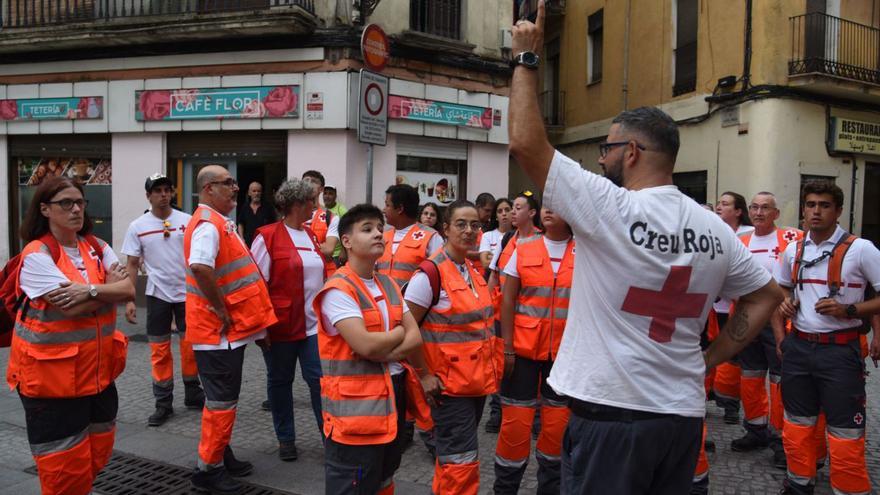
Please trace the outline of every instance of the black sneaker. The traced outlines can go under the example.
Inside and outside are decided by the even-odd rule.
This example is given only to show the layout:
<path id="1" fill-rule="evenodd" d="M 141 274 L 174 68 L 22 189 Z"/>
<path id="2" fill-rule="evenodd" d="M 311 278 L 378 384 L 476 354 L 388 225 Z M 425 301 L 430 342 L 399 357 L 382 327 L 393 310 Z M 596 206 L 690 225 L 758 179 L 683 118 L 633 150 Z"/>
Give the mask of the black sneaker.
<path id="1" fill-rule="evenodd" d="M 738 409 L 726 408 L 724 411 L 723 421 L 727 424 L 737 424 L 740 422 Z"/>
<path id="2" fill-rule="evenodd" d="M 206 471 L 196 469 L 191 478 L 191 485 L 194 490 L 201 493 L 208 493 L 214 495 L 236 495 L 242 492 L 243 486 L 237 481 L 230 477 L 230 475 L 225 468 L 219 468 Z"/>
<path id="3" fill-rule="evenodd" d="M 148 419 L 148 426 L 155 427 L 163 425 L 173 414 L 173 407 L 156 406 L 156 410 Z"/>
<path id="4" fill-rule="evenodd" d="M 763 449 L 767 447 L 768 443 L 767 439 L 751 431 L 747 431 L 743 437 L 735 439 L 731 442 L 731 449 L 735 452 L 746 452 Z"/>
<path id="5" fill-rule="evenodd" d="M 187 385 L 185 393 L 185 397 L 184 404 L 187 409 L 194 410 L 198 410 L 203 409 L 206 400 L 204 392 L 198 384 Z"/>
<path id="6" fill-rule="evenodd" d="M 500 432 L 501 418 L 500 414 L 491 414 L 485 424 L 485 432 L 490 433 L 496 433 Z"/>
<path id="7" fill-rule="evenodd" d="M 279 446 L 279 457 L 282 461 L 289 462 L 296 461 L 298 458 L 298 452 L 296 447 L 293 442 L 282 442 Z"/>
<path id="8" fill-rule="evenodd" d="M 271 403 L 269 399 L 265 400 L 261 403 L 261 409 L 264 411 L 271 411 Z"/>
<path id="9" fill-rule="evenodd" d="M 785 470 L 787 469 L 787 458 L 785 453 L 783 449 L 775 449 L 773 456 L 773 466 L 778 469 Z"/>
<path id="10" fill-rule="evenodd" d="M 242 477 L 247 476 L 253 472 L 254 467 L 252 463 L 236 459 L 232 450 L 228 445 L 225 449 L 223 462 L 226 470 L 230 476 L 237 477 Z"/>
<path id="11" fill-rule="evenodd" d="M 716 448 L 715 442 L 712 440 L 707 438 L 705 441 L 704 446 L 704 450 L 708 453 L 710 453 L 715 452 Z"/>

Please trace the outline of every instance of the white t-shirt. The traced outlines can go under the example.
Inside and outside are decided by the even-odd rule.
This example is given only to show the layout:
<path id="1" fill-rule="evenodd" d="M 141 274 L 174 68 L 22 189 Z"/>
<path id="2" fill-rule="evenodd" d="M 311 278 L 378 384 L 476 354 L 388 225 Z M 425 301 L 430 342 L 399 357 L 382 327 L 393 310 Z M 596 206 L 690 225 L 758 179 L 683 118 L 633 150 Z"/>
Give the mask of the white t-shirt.
<path id="1" fill-rule="evenodd" d="M 350 318 L 363 319 L 363 315 L 357 301 L 341 290 L 337 289 L 330 289 L 323 297 L 321 301 L 321 311 L 325 330 L 329 336 L 339 335 L 335 325 L 340 321 Z M 390 332 L 387 302 L 382 296 L 382 292 L 375 279 L 361 279 L 376 302 L 383 318 L 385 332 Z M 397 362 L 388 362 L 390 374 L 395 375 L 404 371 L 403 367 Z M 403 313 L 407 313 L 409 310 L 406 304 L 403 304 Z"/>
<path id="2" fill-rule="evenodd" d="M 220 234 L 214 224 L 205 221 L 198 224 L 193 233 L 190 245 L 190 254 L 187 265 L 202 264 L 214 268 L 216 258 L 219 252 Z M 233 350 L 266 337 L 265 329 L 239 340 L 229 342 L 226 335 L 221 335 L 221 340 L 219 344 L 194 344 L 193 349 L 198 351 L 219 350 Z M 247 246 L 243 239 L 238 235 L 238 231 L 234 221 L 221 214 L 226 220 L 227 226 L 247 252 Z M 204 204 L 199 204 L 200 207 L 211 208 Z"/>
<path id="3" fill-rule="evenodd" d="M 559 241 L 550 240 L 546 236 L 542 236 L 543 241 L 549 255 L 551 263 L 551 267 L 554 274 L 558 273 L 559 266 L 560 266 L 570 239 Z M 517 266 L 517 248 L 514 252 L 503 270 L 505 274 L 512 277 L 519 278 Z"/>
<path id="4" fill-rule="evenodd" d="M 773 274 L 775 270 L 775 265 L 778 264 L 781 254 L 779 247 L 777 232 L 774 230 L 770 235 L 760 236 L 753 232 L 749 241 L 748 248 L 753 257 L 770 273 Z"/>
<path id="5" fill-rule="evenodd" d="M 489 269 L 494 271 L 498 271 L 498 261 L 502 252 L 502 241 L 505 234 L 500 234 L 497 240 L 496 245 L 492 248 L 493 254 L 492 258 L 490 262 Z M 512 237 L 508 243 L 514 241 L 514 239 L 518 234 L 514 234 L 514 237 Z"/>
<path id="6" fill-rule="evenodd" d="M 827 283 L 829 257 L 809 268 L 805 267 L 800 277 L 804 289 L 795 288 L 795 292 L 799 302 L 798 310 L 792 320 L 793 326 L 799 330 L 808 333 L 824 333 L 856 327 L 863 323 L 860 319 L 837 318 L 816 313 L 814 308 L 817 301 L 830 295 Z M 845 305 L 863 302 L 866 284 L 870 283 L 876 290 L 880 291 L 880 252 L 871 241 L 859 238 L 855 240 L 846 253 L 841 268 L 841 287 L 839 293 L 833 298 L 838 302 Z M 810 261 L 820 257 L 824 251 L 831 252 L 845 232 L 839 225 L 834 234 L 828 239 L 817 246 L 806 233 L 802 260 Z M 774 275 L 779 284 L 788 288 L 792 287 L 792 270 L 798 243 L 792 242 L 786 248 L 783 254 L 782 262 L 777 265 Z"/>
<path id="7" fill-rule="evenodd" d="M 402 229 L 395 230 L 392 242 L 392 255 L 395 254 L 400 244 L 412 229 L 415 224 L 413 224 Z M 435 233 L 432 236 L 426 248 L 425 257 L 430 257 L 435 252 L 443 246 L 444 242 L 441 236 Z"/>
<path id="8" fill-rule="evenodd" d="M 20 270 L 20 287 L 29 299 L 35 300 L 60 287 L 60 283 L 72 281 L 63 274 L 53 260 L 50 253 L 42 251 L 36 251 L 24 257 Z M 83 259 L 78 248 L 71 248 L 62 246 L 62 256 L 66 255 L 80 272 L 86 282 L 90 282 L 88 276 Z M 118 257 L 108 244 L 103 244 L 102 261 L 105 269 L 109 269 L 114 263 L 118 263 Z"/>
<path id="9" fill-rule="evenodd" d="M 558 213 L 572 227 L 579 255 L 575 263 L 569 315 L 557 358 L 548 381 L 557 393 L 590 402 L 629 409 L 694 417 L 705 416 L 704 362 L 700 347 L 700 336 L 713 300 L 720 294 L 734 298 L 759 289 L 770 281 L 770 275 L 755 262 L 746 248 L 716 214 L 711 213 L 670 185 L 631 191 L 615 186 L 611 181 L 581 168 L 579 164 L 556 151 L 544 189 L 544 205 Z"/>
<path id="10" fill-rule="evenodd" d="M 315 251 L 314 244 L 308 234 L 302 230 L 293 229 L 285 225 L 287 231 L 302 260 L 303 268 L 303 288 L 305 292 L 305 308 L 306 336 L 317 335 L 317 320 L 312 306 L 315 297 L 324 284 L 324 263 L 322 255 Z M 271 257 L 267 251 L 265 241 L 261 234 L 256 234 L 251 247 L 252 255 L 266 282 L 270 282 L 271 266 Z"/>
<path id="11" fill-rule="evenodd" d="M 127 230 L 122 249 L 122 254 L 142 258 L 148 275 L 146 290 L 146 295 L 158 298 L 164 301 L 172 303 L 184 302 L 186 294 L 185 285 L 185 268 L 183 250 L 183 240 L 186 228 L 192 216 L 177 210 L 173 210 L 168 218 L 164 220 L 148 212 L 134 220 Z M 164 223 L 167 219 L 170 224 L 170 236 L 166 238 Z"/>
<path id="12" fill-rule="evenodd" d="M 731 298 L 722 297 L 713 303 L 713 309 L 717 312 L 715 313 L 729 314 L 733 302 Z M 737 229 L 735 233 L 738 236 L 745 233 L 753 231 L 755 227 L 744 225 L 740 225 Z"/>
<path id="13" fill-rule="evenodd" d="M 431 304 L 434 294 L 428 277 L 422 270 L 417 270 L 408 284 L 404 299 L 424 308 L 431 308 Z M 437 304 L 432 308 L 442 311 L 451 308 L 451 301 L 446 291 L 443 289 L 441 284 L 440 291 Z M 461 265 L 453 262 L 459 270 L 466 283 L 471 284 L 471 276 L 470 271 L 466 269 L 465 265 Z"/>

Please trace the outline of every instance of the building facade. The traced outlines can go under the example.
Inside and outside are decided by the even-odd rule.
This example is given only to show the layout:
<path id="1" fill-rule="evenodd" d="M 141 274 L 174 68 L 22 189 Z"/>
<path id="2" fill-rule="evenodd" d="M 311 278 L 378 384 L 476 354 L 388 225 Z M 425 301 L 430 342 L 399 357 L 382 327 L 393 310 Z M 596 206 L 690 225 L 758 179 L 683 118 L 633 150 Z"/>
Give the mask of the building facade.
<path id="1" fill-rule="evenodd" d="M 367 198 L 367 145 L 360 143 L 356 131 L 360 99 L 361 35 L 365 24 L 378 23 L 389 34 L 391 58 L 382 74 L 389 78 L 387 143 L 374 148 L 372 201 L 380 205 L 389 184 L 405 182 L 418 186 L 424 200 L 443 204 L 484 191 L 506 195 L 508 182 L 507 121 L 509 73 L 502 41 L 513 15 L 511 2 L 500 0 L 233 0 L 136 0 L 0 0 L 0 187 L 8 199 L 8 222 L 0 228 L 0 260 L 22 248 L 16 230 L 36 186 L 47 176 L 65 174 L 83 181 L 97 234 L 119 248 L 128 224 L 148 206 L 144 198 L 143 179 L 160 170 L 178 182 L 177 206 L 191 212 L 198 198 L 193 179 L 202 165 L 219 163 L 228 167 L 241 184 L 240 204 L 250 181 L 260 181 L 269 194 L 287 177 L 298 177 L 307 169 L 319 169 L 349 206 Z"/>
<path id="2" fill-rule="evenodd" d="M 559 149 L 597 172 L 598 143 L 604 140 L 613 117 L 621 111 L 645 105 L 658 105 L 679 122 L 682 142 L 675 173 L 676 184 L 699 202 L 714 202 L 723 191 L 732 190 L 749 197 L 758 191 L 771 190 L 777 195 L 783 225 L 799 225 L 799 192 L 802 182 L 819 177 L 832 178 L 847 194 L 841 226 L 880 243 L 880 4 L 878 0 L 774 0 L 770 1 L 626 0 L 552 0 L 548 17 L 544 63 L 542 104 L 551 139 Z M 524 0 L 516 4 L 517 14 L 528 14 L 536 0 Z M 514 187 L 526 186 L 521 177 L 513 176 Z"/>

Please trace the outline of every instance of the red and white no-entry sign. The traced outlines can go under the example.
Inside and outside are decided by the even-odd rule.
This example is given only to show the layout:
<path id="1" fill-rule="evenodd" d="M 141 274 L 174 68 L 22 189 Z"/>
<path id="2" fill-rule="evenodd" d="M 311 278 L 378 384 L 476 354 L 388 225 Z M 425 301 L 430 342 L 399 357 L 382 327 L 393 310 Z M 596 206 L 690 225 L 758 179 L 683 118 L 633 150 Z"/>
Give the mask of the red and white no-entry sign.
<path id="1" fill-rule="evenodd" d="M 360 71 L 360 80 L 358 126 L 358 138 L 360 142 L 382 145 L 386 145 L 387 137 L 387 112 L 388 78 L 365 70 Z"/>

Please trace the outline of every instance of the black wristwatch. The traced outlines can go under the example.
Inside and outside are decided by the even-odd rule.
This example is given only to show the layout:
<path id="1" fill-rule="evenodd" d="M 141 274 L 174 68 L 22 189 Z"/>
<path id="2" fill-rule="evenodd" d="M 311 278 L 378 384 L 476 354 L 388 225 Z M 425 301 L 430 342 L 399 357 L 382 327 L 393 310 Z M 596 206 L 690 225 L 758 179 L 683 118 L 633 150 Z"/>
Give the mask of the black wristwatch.
<path id="1" fill-rule="evenodd" d="M 850 304 L 846 306 L 846 315 L 851 318 L 856 318 L 857 316 L 858 311 L 855 305 L 854 304 Z"/>
<path id="2" fill-rule="evenodd" d="M 523 51 L 513 57 L 510 62 L 511 69 L 515 68 L 517 65 L 521 65 L 529 69 L 534 70 L 538 68 L 540 58 L 536 53 L 529 51 Z"/>

